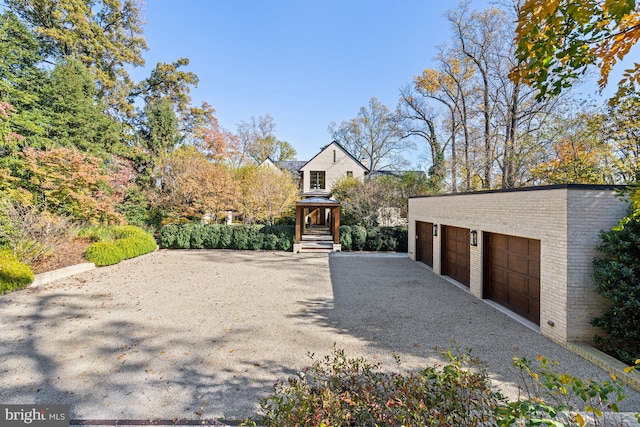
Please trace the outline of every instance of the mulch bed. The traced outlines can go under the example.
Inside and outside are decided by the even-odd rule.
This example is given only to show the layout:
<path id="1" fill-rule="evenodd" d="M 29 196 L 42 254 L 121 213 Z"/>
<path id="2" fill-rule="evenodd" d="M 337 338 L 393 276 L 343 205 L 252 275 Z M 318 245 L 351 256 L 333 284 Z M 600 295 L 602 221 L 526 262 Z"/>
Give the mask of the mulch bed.
<path id="1" fill-rule="evenodd" d="M 34 274 L 50 271 L 78 264 L 88 262 L 84 257 L 84 253 L 87 247 L 92 241 L 88 239 L 76 238 L 65 243 L 60 247 L 55 250 L 53 254 L 38 260 L 31 265 Z"/>

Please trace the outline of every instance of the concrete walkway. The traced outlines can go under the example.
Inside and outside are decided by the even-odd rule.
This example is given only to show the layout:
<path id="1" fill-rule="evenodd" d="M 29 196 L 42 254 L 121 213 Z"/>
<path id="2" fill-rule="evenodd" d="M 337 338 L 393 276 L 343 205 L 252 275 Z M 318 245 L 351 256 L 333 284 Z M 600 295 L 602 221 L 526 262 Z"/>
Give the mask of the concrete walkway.
<path id="1" fill-rule="evenodd" d="M 306 255 L 279 252 L 189 251 L 161 251 L 108 267 L 100 268 L 47 284 L 0 296 L 0 403 L 70 404 L 72 419 L 241 419 L 258 413 L 258 399 L 265 396 L 276 379 L 288 377 L 311 363 L 310 352 L 320 357 L 339 347 L 350 356 L 364 356 L 394 370 L 393 354 L 399 355 L 406 370 L 444 361 L 435 347 L 471 349 L 473 355 L 486 362 L 493 381 L 509 396 L 517 396 L 517 375 L 511 367 L 513 356 L 535 359 L 538 354 L 559 362 L 562 370 L 587 379 L 607 380 L 607 373 L 428 271 L 420 264 L 400 256 Z M 640 411 L 640 395 L 630 390 L 623 411 Z"/>

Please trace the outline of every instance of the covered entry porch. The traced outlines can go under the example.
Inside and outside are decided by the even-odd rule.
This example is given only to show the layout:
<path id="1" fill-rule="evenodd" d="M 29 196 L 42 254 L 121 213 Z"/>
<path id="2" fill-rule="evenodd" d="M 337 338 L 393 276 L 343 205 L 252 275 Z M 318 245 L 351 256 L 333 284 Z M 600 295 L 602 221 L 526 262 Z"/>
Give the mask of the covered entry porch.
<path id="1" fill-rule="evenodd" d="M 312 197 L 310 198 L 302 199 L 296 202 L 296 216 L 294 253 L 302 252 L 323 251 L 341 251 L 339 231 L 340 223 L 340 203 L 336 200 L 325 197 Z"/>

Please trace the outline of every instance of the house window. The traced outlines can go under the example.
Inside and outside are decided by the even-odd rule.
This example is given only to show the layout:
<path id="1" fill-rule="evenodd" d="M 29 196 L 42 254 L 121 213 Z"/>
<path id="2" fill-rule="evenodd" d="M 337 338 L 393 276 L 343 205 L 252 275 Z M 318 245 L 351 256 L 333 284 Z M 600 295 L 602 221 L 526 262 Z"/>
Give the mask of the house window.
<path id="1" fill-rule="evenodd" d="M 310 174 L 310 188 L 313 189 L 325 189 L 325 171 L 311 171 Z"/>
<path id="2" fill-rule="evenodd" d="M 347 177 L 352 178 L 353 176 L 353 171 L 347 171 L 346 174 Z"/>
<path id="3" fill-rule="evenodd" d="M 336 150 L 333 150 L 333 163 L 337 162 L 336 161 Z"/>

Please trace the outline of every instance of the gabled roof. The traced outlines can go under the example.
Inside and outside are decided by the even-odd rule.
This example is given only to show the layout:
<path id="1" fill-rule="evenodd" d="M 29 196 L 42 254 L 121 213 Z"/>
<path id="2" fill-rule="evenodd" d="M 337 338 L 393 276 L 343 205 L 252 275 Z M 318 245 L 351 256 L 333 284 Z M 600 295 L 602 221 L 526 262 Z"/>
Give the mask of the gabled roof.
<path id="1" fill-rule="evenodd" d="M 332 145 L 334 145 L 350 158 L 367 173 L 370 170 L 365 166 L 357 159 L 352 155 L 341 145 L 334 139 L 332 142 L 322 148 L 311 160 L 307 161 L 280 161 L 274 162 L 281 168 L 286 169 L 293 172 L 298 172 L 305 166 L 316 158 L 321 153 Z"/>
<path id="2" fill-rule="evenodd" d="M 298 173 L 303 166 L 308 162 L 306 161 L 276 161 L 275 164 L 282 169 L 285 169 L 293 173 Z"/>
<path id="3" fill-rule="evenodd" d="M 317 157 L 325 150 L 329 148 L 330 146 L 334 145 L 350 158 L 359 166 L 365 171 L 365 173 L 369 172 L 369 169 L 365 166 L 357 159 L 352 155 L 340 144 L 339 144 L 337 140 L 333 140 L 333 141 L 321 149 L 318 154 L 315 155 L 312 159 L 307 162 L 307 164 L 311 162 Z"/>

